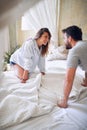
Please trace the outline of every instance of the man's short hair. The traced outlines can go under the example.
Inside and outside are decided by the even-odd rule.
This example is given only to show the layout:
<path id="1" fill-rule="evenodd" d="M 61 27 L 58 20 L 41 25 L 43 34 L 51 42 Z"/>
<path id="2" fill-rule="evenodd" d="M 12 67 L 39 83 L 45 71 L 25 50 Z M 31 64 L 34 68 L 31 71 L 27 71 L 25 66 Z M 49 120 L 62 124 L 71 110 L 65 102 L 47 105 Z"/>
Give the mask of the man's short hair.
<path id="1" fill-rule="evenodd" d="M 75 41 L 82 40 L 82 32 L 81 28 L 77 27 L 79 26 L 72 25 L 74 26 L 70 26 L 62 30 L 62 32 L 67 34 L 67 36 L 71 36 Z"/>

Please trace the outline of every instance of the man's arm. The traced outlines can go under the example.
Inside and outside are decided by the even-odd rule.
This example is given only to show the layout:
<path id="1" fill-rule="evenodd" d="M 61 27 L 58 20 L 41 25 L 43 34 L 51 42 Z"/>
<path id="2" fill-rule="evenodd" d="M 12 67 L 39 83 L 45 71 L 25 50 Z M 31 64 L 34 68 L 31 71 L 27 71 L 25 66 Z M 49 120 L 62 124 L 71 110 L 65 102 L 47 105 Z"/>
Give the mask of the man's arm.
<path id="1" fill-rule="evenodd" d="M 75 76 L 76 68 L 71 68 L 67 69 L 65 80 L 64 85 L 63 99 L 61 99 L 61 100 L 58 104 L 59 108 L 60 107 L 66 108 L 68 106 L 67 103 L 69 96 L 69 95 L 71 91 L 74 79 Z"/>

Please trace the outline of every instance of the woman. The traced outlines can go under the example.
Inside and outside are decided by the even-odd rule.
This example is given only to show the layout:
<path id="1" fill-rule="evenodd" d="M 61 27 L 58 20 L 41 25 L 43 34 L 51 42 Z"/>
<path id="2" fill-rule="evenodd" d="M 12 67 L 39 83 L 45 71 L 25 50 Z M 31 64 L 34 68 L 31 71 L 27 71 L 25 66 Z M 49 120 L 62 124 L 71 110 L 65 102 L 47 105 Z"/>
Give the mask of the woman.
<path id="1" fill-rule="evenodd" d="M 11 65 L 13 65 L 15 70 L 16 70 L 18 78 L 20 79 L 22 83 L 25 83 L 27 79 L 28 81 L 29 75 L 30 73 L 34 72 L 35 69 L 38 64 L 38 68 L 39 68 L 41 73 L 44 74 L 45 74 L 45 55 L 47 54 L 48 50 L 48 46 L 51 38 L 51 34 L 49 30 L 47 29 L 49 28 L 41 28 L 37 33 L 34 39 L 30 39 L 25 42 L 16 52 L 11 55 L 10 61 Z"/>

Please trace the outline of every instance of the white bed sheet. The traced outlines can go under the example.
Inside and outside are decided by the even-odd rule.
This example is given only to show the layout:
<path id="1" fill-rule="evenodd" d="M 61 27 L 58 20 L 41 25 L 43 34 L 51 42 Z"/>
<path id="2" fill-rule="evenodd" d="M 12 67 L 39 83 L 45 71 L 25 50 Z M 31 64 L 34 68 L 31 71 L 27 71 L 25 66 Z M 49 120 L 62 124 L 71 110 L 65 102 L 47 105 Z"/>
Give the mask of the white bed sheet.
<path id="1" fill-rule="evenodd" d="M 57 73 L 62 72 L 60 73 L 64 72 L 62 73 L 66 72 L 67 64 L 67 60 L 56 60 L 50 61 L 46 60 L 46 72 L 49 73 Z M 84 71 L 79 67 L 78 66 L 76 73 L 81 76 L 84 77 Z"/>
<path id="2" fill-rule="evenodd" d="M 61 72 L 62 73 L 63 71 L 63 74 L 66 70 L 66 60 L 56 60 L 50 61 L 46 60 L 46 72 L 49 73 L 57 73 Z"/>
<path id="3" fill-rule="evenodd" d="M 62 61 L 57 60 L 59 61 L 47 61 L 46 65 L 46 74 L 45 76 L 41 76 L 41 74 L 33 74 L 26 84 L 22 84 L 18 78 L 14 75 L 13 71 L 5 72 L 4 73 L 3 81 L 1 86 L 0 87 L 0 123 L 0 130 L 51 130 L 79 130 L 87 130 L 87 88 L 81 86 L 80 84 L 82 80 L 83 73 L 82 72 L 78 70 L 77 74 L 74 81 L 73 89 L 70 95 L 69 102 L 68 100 L 69 105 L 68 108 L 64 109 L 65 108 L 60 108 L 57 106 L 57 102 L 58 102 L 62 95 L 63 87 L 63 83 L 66 71 L 66 61 L 60 60 Z M 17 103 L 14 99 L 15 96 L 18 97 L 17 96 L 21 98 L 20 100 L 17 99 Z M 13 105 L 13 111 L 10 111 L 8 115 L 8 112 L 12 106 L 13 103 L 14 107 Z M 20 105 L 18 101 L 19 101 L 21 100 L 22 104 L 22 108 Z M 17 111 L 19 115 L 19 116 L 16 115 Z M 6 96 L 10 97 L 12 98 L 6 98 L 8 97 Z M 10 117 L 12 118 L 10 120 L 9 116 Z M 25 114 L 26 116 L 23 115 Z"/>

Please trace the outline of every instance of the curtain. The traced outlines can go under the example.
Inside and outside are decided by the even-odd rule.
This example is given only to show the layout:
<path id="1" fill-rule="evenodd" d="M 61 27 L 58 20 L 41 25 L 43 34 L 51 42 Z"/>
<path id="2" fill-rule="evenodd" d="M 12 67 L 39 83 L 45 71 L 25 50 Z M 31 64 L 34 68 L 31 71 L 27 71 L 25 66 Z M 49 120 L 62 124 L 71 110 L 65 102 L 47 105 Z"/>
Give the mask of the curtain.
<path id="1" fill-rule="evenodd" d="M 15 21 L 24 14 L 25 10 L 26 11 L 40 1 L 41 0 L 0 0 L 0 29 L 4 27 L 6 27 L 4 26 Z"/>
<path id="2" fill-rule="evenodd" d="M 0 86 L 1 84 L 1 79 L 2 79 L 1 75 L 3 62 L 3 57 L 6 46 L 8 46 L 9 42 L 8 39 L 9 41 L 8 35 L 8 31 L 7 27 L 9 24 L 14 22 L 20 17 L 24 14 L 24 12 L 33 6 L 41 0 L 0 0 L 0 78 L 1 76 L 0 81 Z"/>
<path id="3" fill-rule="evenodd" d="M 59 4 L 58 0 L 41 0 L 41 1 L 27 11 L 22 18 L 22 30 L 35 30 L 33 31 L 38 32 L 36 31 L 43 27 L 45 27 L 49 28 L 50 32 L 51 31 L 52 36 L 51 40 L 52 38 L 52 41 L 56 44 L 54 45 L 58 45 L 58 23 L 57 25 L 58 19 L 58 4 Z"/>

